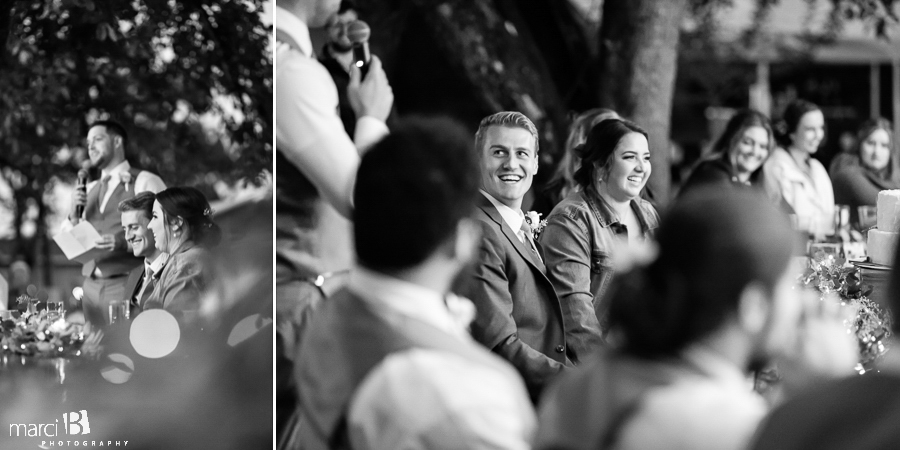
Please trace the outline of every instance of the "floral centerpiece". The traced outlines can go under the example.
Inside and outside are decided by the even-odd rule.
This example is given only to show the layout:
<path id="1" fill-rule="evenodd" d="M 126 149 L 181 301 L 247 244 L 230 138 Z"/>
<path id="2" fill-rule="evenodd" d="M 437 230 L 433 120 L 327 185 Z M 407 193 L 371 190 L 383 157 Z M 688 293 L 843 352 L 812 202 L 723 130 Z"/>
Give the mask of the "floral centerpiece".
<path id="1" fill-rule="evenodd" d="M 819 253 L 810 258 L 808 267 L 799 280 L 801 285 L 815 289 L 820 295 L 821 301 L 838 301 L 853 308 L 855 312 L 853 316 L 845 321 L 848 331 L 856 336 L 859 346 L 859 361 L 855 369 L 861 374 L 871 370 L 876 360 L 886 352 L 885 339 L 891 335 L 891 316 L 876 303 L 868 298 L 873 290 L 872 286 L 863 284 L 858 268 L 852 265 L 845 265 L 842 259 Z"/>
<path id="2" fill-rule="evenodd" d="M 46 311 L 36 312 L 30 308 L 17 318 L 0 320 L 0 354 L 9 353 L 26 356 L 49 357 L 58 357 L 79 356 L 83 354 L 95 354 L 99 352 L 100 333 L 86 330 L 84 325 L 76 323 L 67 322 L 64 317 L 47 313 Z M 16 300 L 20 303 L 36 302 L 37 300 L 26 295 L 22 295 Z"/>

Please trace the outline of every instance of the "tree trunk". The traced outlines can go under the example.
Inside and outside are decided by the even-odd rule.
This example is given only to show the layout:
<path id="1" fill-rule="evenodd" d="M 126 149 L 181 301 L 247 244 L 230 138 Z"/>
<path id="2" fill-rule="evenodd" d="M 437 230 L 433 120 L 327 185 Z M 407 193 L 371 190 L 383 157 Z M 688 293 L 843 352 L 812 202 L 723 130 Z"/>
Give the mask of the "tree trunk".
<path id="1" fill-rule="evenodd" d="M 648 131 L 651 153 L 652 174 L 648 184 L 654 201 L 660 206 L 665 206 L 669 199 L 670 178 L 669 153 L 670 120 L 676 72 L 677 53 L 681 21 L 688 5 L 687 0 L 668 0 L 664 2 L 649 0 L 605 0 L 600 31 L 600 105 L 615 109 L 619 114 L 635 122 Z"/>

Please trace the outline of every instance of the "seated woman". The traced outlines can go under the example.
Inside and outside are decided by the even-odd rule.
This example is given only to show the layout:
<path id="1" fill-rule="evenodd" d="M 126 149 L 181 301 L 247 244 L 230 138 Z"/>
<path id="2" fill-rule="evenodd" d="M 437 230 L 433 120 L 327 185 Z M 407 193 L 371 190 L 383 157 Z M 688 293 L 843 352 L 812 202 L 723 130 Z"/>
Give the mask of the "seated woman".
<path id="1" fill-rule="evenodd" d="M 763 166 L 765 188 L 770 197 L 777 198 L 784 209 L 794 217 L 796 229 L 821 237 L 833 232 L 835 202 L 831 180 L 823 165 L 811 156 L 817 151 L 825 136 L 825 125 L 823 112 L 815 104 L 802 100 L 794 100 L 786 109 L 776 137 L 781 145 L 774 150 Z"/>
<path id="2" fill-rule="evenodd" d="M 553 209 L 547 220 L 547 225 L 539 237 L 549 277 L 560 299 L 566 332 L 566 340 L 576 355 L 585 355 L 595 346 L 602 342 L 607 307 L 603 299 L 613 273 L 612 262 L 614 250 L 619 242 L 633 242 L 648 239 L 658 225 L 658 214 L 650 203 L 639 197 L 651 173 L 649 144 L 646 132 L 634 123 L 619 119 L 607 119 L 594 126 L 578 152 L 582 162 L 573 177 L 581 189 L 571 193 Z"/>
<path id="3" fill-rule="evenodd" d="M 153 293 L 146 301 L 144 309 L 162 308 L 168 311 L 180 313 L 197 311 L 199 307 L 200 297 L 210 284 L 212 277 L 212 266 L 208 249 L 218 244 L 221 238 L 220 228 L 211 220 L 212 213 L 208 202 L 205 197 L 199 190 L 189 187 L 174 187 L 159 192 L 153 205 L 153 214 L 148 226 L 154 235 L 157 248 L 169 255 Z"/>
<path id="4" fill-rule="evenodd" d="M 747 186 L 762 188 L 762 167 L 774 145 L 774 137 L 768 118 L 760 112 L 750 109 L 739 110 L 729 121 L 724 131 L 713 147 L 709 155 L 699 162 L 682 188 L 681 193 L 687 192 L 699 186 L 713 184 L 721 187 L 736 186 Z"/>
<path id="5" fill-rule="evenodd" d="M 891 123 L 884 118 L 866 120 L 861 126 L 858 135 L 857 152 L 846 155 L 839 163 L 833 163 L 831 175 L 834 188 L 834 197 L 837 204 L 845 204 L 851 206 L 851 223 L 858 223 L 858 206 L 875 205 L 879 190 L 900 189 L 900 169 L 896 168 L 897 159 L 894 155 Z"/>

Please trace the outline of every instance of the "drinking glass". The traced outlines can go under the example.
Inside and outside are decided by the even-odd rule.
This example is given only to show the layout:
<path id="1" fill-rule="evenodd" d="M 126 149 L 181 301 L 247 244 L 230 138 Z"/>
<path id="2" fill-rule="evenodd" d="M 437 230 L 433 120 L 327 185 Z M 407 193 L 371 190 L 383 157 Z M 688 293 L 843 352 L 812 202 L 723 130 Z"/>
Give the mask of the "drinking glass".
<path id="1" fill-rule="evenodd" d="M 119 300 L 117 301 L 111 301 L 109 305 L 109 318 L 110 324 L 118 323 L 126 321 L 130 319 L 130 315 L 129 300 Z"/>
<path id="2" fill-rule="evenodd" d="M 870 205 L 864 206 L 858 206 L 859 226 L 860 230 L 865 230 L 877 225 L 877 210 L 876 206 Z"/>
<path id="3" fill-rule="evenodd" d="M 55 320 L 64 317 L 64 302 L 52 302 L 48 301 L 46 304 L 46 314 L 51 320 Z"/>

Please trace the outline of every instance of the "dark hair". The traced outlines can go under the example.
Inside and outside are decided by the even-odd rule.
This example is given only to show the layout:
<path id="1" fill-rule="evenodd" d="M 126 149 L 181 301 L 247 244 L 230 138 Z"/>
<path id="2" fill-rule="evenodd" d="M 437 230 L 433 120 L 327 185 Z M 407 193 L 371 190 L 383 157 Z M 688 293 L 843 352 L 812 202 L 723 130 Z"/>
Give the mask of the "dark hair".
<path id="1" fill-rule="evenodd" d="M 112 134 L 120 137 L 122 141 L 122 145 L 123 149 L 127 149 L 128 138 L 127 133 L 122 125 L 117 122 L 110 120 L 101 120 L 93 123 L 89 126 L 88 131 L 98 126 L 103 126 L 108 134 Z"/>
<path id="2" fill-rule="evenodd" d="M 137 194 L 133 197 L 124 200 L 120 202 L 117 208 L 119 212 L 134 211 L 142 211 L 147 219 L 152 218 L 152 209 L 154 201 L 156 200 L 156 195 L 152 192 L 146 191 Z"/>
<path id="3" fill-rule="evenodd" d="M 357 11 L 357 7 L 355 1 L 351 0 L 342 0 L 338 10 L 338 14 L 343 14 L 348 11 L 352 10 L 353 11 Z"/>
<path id="4" fill-rule="evenodd" d="M 624 119 L 613 118 L 601 121 L 591 129 L 584 144 L 576 147 L 576 153 L 581 159 L 581 165 L 574 175 L 575 182 L 584 189 L 593 184 L 596 178 L 596 170 L 595 163 L 599 162 L 599 170 L 606 170 L 609 166 L 616 147 L 624 136 L 631 133 L 639 133 L 649 140 L 647 132 L 636 124 Z"/>
<path id="5" fill-rule="evenodd" d="M 861 156 L 862 145 L 869 136 L 877 130 L 881 129 L 886 131 L 889 139 L 890 153 L 890 157 L 888 167 L 888 177 L 890 177 L 895 170 L 895 145 L 892 126 L 890 121 L 882 117 L 868 119 L 860 125 L 857 134 L 857 155 Z"/>
<path id="6" fill-rule="evenodd" d="M 359 168 L 355 187 L 354 232 L 357 255 L 361 264 L 371 269 L 386 272 L 412 267 L 422 262 L 435 252 L 437 248 L 455 234 L 458 222 L 472 214 L 479 184 L 479 171 L 475 153 L 471 151 L 471 139 L 458 122 L 445 118 L 412 118 L 406 120 L 365 154 Z"/>
<path id="7" fill-rule="evenodd" d="M 176 217 L 181 217 L 191 233 L 191 239 L 197 243 L 209 247 L 215 247 L 221 240 L 221 231 L 218 225 L 212 221 L 212 211 L 206 198 L 200 191 L 192 187 L 171 187 L 156 194 L 156 199 L 166 216 L 167 223 Z"/>
<path id="8" fill-rule="evenodd" d="M 775 143 L 774 140 L 773 131 L 768 118 L 762 113 L 752 109 L 741 109 L 734 114 L 728 122 L 722 134 L 713 146 L 711 154 L 721 156 L 725 155 L 738 144 L 743 136 L 744 131 L 752 127 L 761 127 L 765 129 L 769 139 L 768 149 L 771 153 Z"/>
<path id="9" fill-rule="evenodd" d="M 569 128 L 569 133 L 564 146 L 564 151 L 551 178 L 547 183 L 547 189 L 557 194 L 555 199 L 556 203 L 566 196 L 575 186 L 574 173 L 580 166 L 581 160 L 575 153 L 575 149 L 586 141 L 588 133 L 595 125 L 604 120 L 612 118 L 620 118 L 614 110 L 605 108 L 592 108 L 576 116 L 572 121 Z"/>
<path id="10" fill-rule="evenodd" d="M 781 213 L 761 194 L 752 191 L 711 189 L 707 187 L 692 192 L 676 203 L 663 219 L 657 233 L 659 252 L 657 259 L 644 268 L 636 269 L 620 277 L 610 300 L 610 324 L 612 332 L 624 338 L 623 351 L 641 357 L 671 356 L 721 327 L 737 310 L 741 294 L 750 283 L 758 283 L 765 289 L 771 291 L 787 269 L 791 256 L 798 248 L 797 240 L 786 216 Z"/>
<path id="11" fill-rule="evenodd" d="M 779 145 L 786 149 L 792 144 L 790 135 L 795 132 L 803 116 L 810 112 L 822 110 L 816 104 L 802 99 L 797 99 L 788 104 L 782 116 L 782 118 L 776 126 L 776 138 Z"/>

